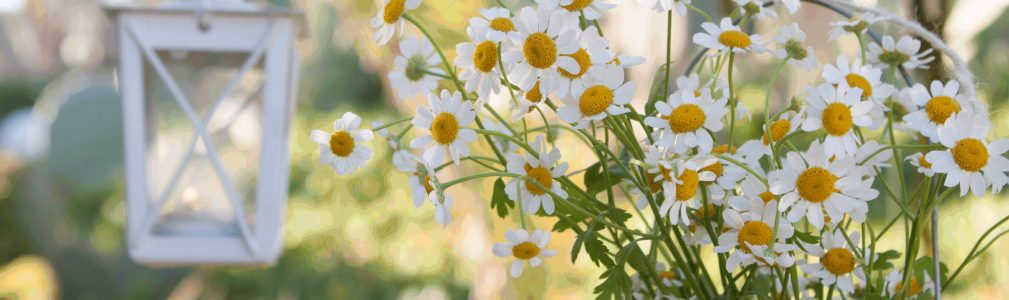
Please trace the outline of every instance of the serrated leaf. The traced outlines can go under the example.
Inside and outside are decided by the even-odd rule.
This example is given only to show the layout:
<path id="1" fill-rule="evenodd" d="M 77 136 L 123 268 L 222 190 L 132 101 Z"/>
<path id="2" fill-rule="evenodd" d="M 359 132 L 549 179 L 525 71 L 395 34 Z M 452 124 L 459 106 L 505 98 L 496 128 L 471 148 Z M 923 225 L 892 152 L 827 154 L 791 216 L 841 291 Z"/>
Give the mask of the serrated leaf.
<path id="1" fill-rule="evenodd" d="M 602 274 L 600 278 L 605 280 L 598 285 L 597 285 L 593 291 L 597 295 L 597 299 L 625 299 L 624 294 L 623 286 L 630 286 L 630 279 L 622 268 L 612 268 Z"/>
<path id="2" fill-rule="evenodd" d="M 616 208 L 607 211 L 607 216 L 616 223 L 622 225 L 626 224 L 626 222 L 633 216 L 625 210 Z"/>
<path id="3" fill-rule="evenodd" d="M 795 233 L 796 238 L 797 238 L 801 241 L 808 244 L 819 244 L 820 240 L 820 237 L 811 234 L 806 232 L 796 230 Z"/>
<path id="4" fill-rule="evenodd" d="M 893 250 L 889 250 L 884 252 L 878 253 L 876 258 L 875 258 L 871 267 L 871 270 L 878 271 L 886 270 L 894 267 L 894 264 L 889 261 L 899 258 L 901 255 L 899 251 Z"/>
<path id="5" fill-rule="evenodd" d="M 590 195 L 594 195 L 611 187 L 621 182 L 621 179 L 628 176 L 620 168 L 614 165 L 607 167 L 608 173 L 604 174 L 601 164 L 598 162 L 587 168 L 584 174 L 583 182 L 586 188 L 586 192 Z"/>
<path id="6" fill-rule="evenodd" d="M 508 199 L 507 195 L 505 191 L 505 184 L 501 178 L 498 178 L 495 182 L 491 202 L 491 208 L 496 210 L 497 214 L 500 218 L 504 218 L 508 216 L 509 210 L 515 206 L 514 202 Z"/>
<path id="7" fill-rule="evenodd" d="M 609 256 L 609 250 L 598 237 L 596 231 L 586 231 L 585 233 L 590 235 L 584 240 L 584 247 L 591 260 L 598 266 L 601 265 L 610 268 L 614 267 L 615 263 Z"/>

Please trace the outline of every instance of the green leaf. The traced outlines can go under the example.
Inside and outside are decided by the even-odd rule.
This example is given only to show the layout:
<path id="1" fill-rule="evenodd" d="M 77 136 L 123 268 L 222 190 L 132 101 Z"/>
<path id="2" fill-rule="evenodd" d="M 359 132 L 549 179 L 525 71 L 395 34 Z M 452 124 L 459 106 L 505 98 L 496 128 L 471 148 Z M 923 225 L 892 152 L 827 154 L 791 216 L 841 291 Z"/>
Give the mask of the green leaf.
<path id="1" fill-rule="evenodd" d="M 628 220 L 633 216 L 625 210 L 616 208 L 613 208 L 607 212 L 607 216 L 616 223 L 621 225 L 625 225 Z"/>
<path id="2" fill-rule="evenodd" d="M 877 258 L 873 261 L 873 265 L 871 266 L 871 270 L 878 271 L 886 270 L 894 267 L 894 264 L 889 261 L 899 258 L 901 255 L 898 251 L 894 250 L 887 250 L 889 251 L 882 252 L 878 254 Z"/>
<path id="3" fill-rule="evenodd" d="M 602 274 L 600 278 L 605 280 L 597 286 L 596 286 L 593 292 L 597 294 L 597 299 L 624 299 L 629 297 L 623 297 L 624 293 L 623 286 L 631 286 L 630 279 L 622 268 L 612 268 Z"/>
<path id="4" fill-rule="evenodd" d="M 593 230 L 589 230 L 582 234 L 588 234 L 584 242 L 584 246 L 587 253 L 594 264 L 604 266 L 610 268 L 614 267 L 615 263 L 609 256 L 609 250 L 598 237 L 597 232 Z"/>
<path id="5" fill-rule="evenodd" d="M 638 245 L 636 241 L 632 241 L 621 250 L 618 254 L 618 261 L 622 261 L 628 264 L 639 273 L 650 274 L 650 265 L 647 258 Z"/>
<path id="6" fill-rule="evenodd" d="M 514 202 L 510 200 L 505 192 L 505 184 L 501 178 L 498 178 L 495 182 L 491 202 L 491 208 L 497 210 L 497 214 L 500 218 L 504 218 L 508 216 L 509 209 L 514 207 Z"/>
<path id="7" fill-rule="evenodd" d="M 914 261 L 912 265 L 912 273 L 915 279 L 919 282 L 924 282 L 924 277 L 927 273 L 929 277 L 934 279 L 934 267 L 932 258 L 929 256 L 922 256 Z M 948 270 L 945 264 L 940 262 L 940 275 L 942 278 L 942 282 L 947 282 L 948 278 Z"/>
<path id="8" fill-rule="evenodd" d="M 818 244 L 820 241 L 820 237 L 812 235 L 812 234 L 806 232 L 800 231 L 795 231 L 795 236 L 801 241 L 808 244 Z"/>
<path id="9" fill-rule="evenodd" d="M 614 165 L 607 168 L 609 172 L 608 174 L 604 174 L 600 163 L 598 162 L 585 169 L 583 182 L 586 188 L 586 192 L 590 195 L 594 195 L 611 187 L 621 182 L 621 178 L 625 178 L 628 176 L 622 170 L 622 169 Z M 607 186 L 607 176 L 609 181 Z"/>

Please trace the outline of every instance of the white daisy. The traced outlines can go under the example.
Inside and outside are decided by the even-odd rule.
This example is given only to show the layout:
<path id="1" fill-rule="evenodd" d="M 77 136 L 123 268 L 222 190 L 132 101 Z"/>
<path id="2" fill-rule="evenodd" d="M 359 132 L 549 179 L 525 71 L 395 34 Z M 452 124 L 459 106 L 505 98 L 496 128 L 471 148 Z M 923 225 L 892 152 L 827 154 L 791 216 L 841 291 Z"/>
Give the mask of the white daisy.
<path id="1" fill-rule="evenodd" d="M 709 22 L 702 23 L 702 28 L 707 32 L 700 32 L 693 35 L 692 40 L 695 44 L 717 51 L 713 55 L 719 55 L 731 51 L 735 53 L 746 53 L 751 51 L 759 53 L 767 50 L 760 40 L 760 36 L 756 34 L 752 35 L 748 35 L 741 30 L 738 26 L 734 25 L 731 19 L 727 17 L 722 19 L 720 25 Z"/>
<path id="2" fill-rule="evenodd" d="M 780 2 L 784 5 L 791 15 L 792 14 L 793 14 L 799 9 L 800 5 L 800 1 L 798 0 L 777 0 Z"/>
<path id="3" fill-rule="evenodd" d="M 700 97 L 702 93 L 706 90 L 709 92 L 712 98 L 720 98 L 727 94 L 728 87 L 728 83 L 725 78 L 720 76 L 712 79 L 703 84 L 701 83 L 697 73 L 692 73 L 688 76 L 680 76 L 676 78 L 676 84 L 678 91 L 687 90 L 692 91 L 695 97 Z"/>
<path id="4" fill-rule="evenodd" d="M 656 129 L 651 133 L 657 146 L 670 148 L 675 152 L 681 154 L 694 147 L 698 147 L 701 153 L 708 153 L 712 149 L 713 139 L 711 132 L 719 132 L 723 126 L 721 119 L 729 111 L 726 107 L 727 99 L 723 98 L 714 102 L 706 90 L 696 97 L 693 91 L 686 90 L 671 95 L 665 102 L 656 102 L 655 107 L 659 117 L 646 117 L 645 124 Z"/>
<path id="5" fill-rule="evenodd" d="M 839 291 L 849 294 L 855 291 L 854 277 L 861 281 L 865 281 L 865 274 L 852 249 L 857 249 L 860 238 L 859 232 L 853 232 L 849 238 L 854 245 L 849 245 L 842 231 L 826 232 L 821 237 L 821 245 L 808 244 L 804 246 L 809 255 L 816 256 L 820 258 L 818 263 L 812 263 L 801 266 L 803 272 L 810 274 L 818 278 L 821 283 L 826 286 L 835 284 Z"/>
<path id="6" fill-rule="evenodd" d="M 792 111 L 788 111 L 781 114 L 778 119 L 770 123 L 769 130 L 766 130 L 760 141 L 761 147 L 763 151 L 762 155 L 772 155 L 771 142 L 777 143 L 782 141 L 788 135 L 797 131 L 803 122 L 804 111 L 796 112 Z"/>
<path id="7" fill-rule="evenodd" d="M 476 132 L 466 127 L 474 121 L 476 115 L 471 103 L 467 101 L 463 102 L 461 95 L 457 90 L 451 94 L 446 90 L 442 90 L 440 96 L 432 94 L 428 95 L 429 108 L 421 106 L 417 108 L 417 114 L 411 123 L 417 128 L 427 131 L 427 133 L 411 141 L 410 147 L 415 149 L 426 148 L 423 154 L 424 159 L 433 165 L 441 164 L 447 151 L 455 163 L 459 165 L 460 157 L 469 155 L 469 148 L 467 143 L 475 141 L 477 137 Z"/>
<path id="8" fill-rule="evenodd" d="M 514 279 L 521 275 L 524 266 L 523 261 L 527 261 L 531 267 L 536 267 L 543 263 L 543 258 L 553 257 L 557 252 L 554 250 L 545 248 L 550 238 L 550 233 L 542 230 L 537 230 L 530 236 L 525 230 L 521 229 L 516 230 L 510 229 L 504 234 L 508 241 L 505 243 L 496 243 L 493 248 L 494 254 L 500 257 L 513 257 L 517 259 L 512 262 L 509 273 Z"/>
<path id="9" fill-rule="evenodd" d="M 845 81 L 836 86 L 829 83 L 824 83 L 815 87 L 808 87 L 809 96 L 807 104 L 806 117 L 801 127 L 804 131 L 810 132 L 822 129 L 827 133 L 823 143 L 829 156 L 841 156 L 854 154 L 857 149 L 858 140 L 854 132 L 854 126 L 867 127 L 872 127 L 875 123 L 872 112 L 876 107 L 875 102 L 861 100 L 862 91 L 858 89 L 851 89 Z"/>
<path id="10" fill-rule="evenodd" d="M 837 57 L 836 61 L 836 65 L 827 64 L 824 68 L 823 77 L 825 81 L 835 85 L 846 82 L 849 87 L 861 89 L 862 93 L 861 95 L 863 100 L 868 99 L 872 100 L 881 106 L 885 105 L 886 101 L 895 91 L 894 87 L 881 81 L 882 70 L 869 65 L 863 65 L 860 60 L 856 58 L 850 66 L 846 56 L 842 54 Z"/>
<path id="11" fill-rule="evenodd" d="M 634 93 L 637 84 L 632 81 L 624 82 L 624 70 L 613 64 L 599 67 L 592 67 L 589 71 L 589 76 L 584 89 L 578 90 L 576 86 L 572 86 L 572 96 L 564 99 L 565 106 L 557 109 L 557 113 L 560 119 L 569 123 L 573 123 L 576 129 L 584 128 L 590 122 L 604 119 L 606 116 L 623 114 L 631 111 L 623 106 L 628 105 Z"/>
<path id="12" fill-rule="evenodd" d="M 776 209 L 777 202 L 773 200 L 766 203 L 759 198 L 751 198 L 748 206 L 744 207 L 738 212 L 736 208 L 728 208 L 723 211 L 722 217 L 727 230 L 718 237 L 718 243 L 713 250 L 717 253 L 726 253 L 732 251 L 726 262 L 726 271 L 733 272 L 740 266 L 748 266 L 757 262 L 762 270 L 773 267 L 790 267 L 794 262 L 794 258 L 788 253 L 796 248 L 790 244 L 785 241 L 794 234 L 794 229 L 790 223 L 780 219 L 779 213 Z M 777 233 L 774 232 L 777 217 Z M 770 246 L 773 251 L 767 251 Z"/>
<path id="13" fill-rule="evenodd" d="M 393 153 L 392 161 L 394 166 L 397 170 L 411 174 L 408 180 L 408 184 L 410 188 L 414 206 L 419 207 L 428 199 L 429 195 L 434 198 L 435 187 L 432 183 L 432 177 L 435 172 L 433 167 L 427 164 L 421 159 L 406 150 L 399 150 Z"/>
<path id="14" fill-rule="evenodd" d="M 698 156 L 685 161 L 677 161 L 672 164 L 672 169 L 668 169 L 660 163 L 657 168 L 662 175 L 664 200 L 659 209 L 660 215 L 668 217 L 672 225 L 683 224 L 689 225 L 688 208 L 696 208 L 700 204 L 697 198 L 701 182 L 709 182 L 715 180 L 715 174 L 709 171 L 701 171 L 702 167 L 711 164 L 717 160 L 708 157 Z"/>
<path id="15" fill-rule="evenodd" d="M 443 70 L 437 67 L 440 63 L 440 59 L 436 54 L 432 45 L 426 38 L 410 37 L 399 43 L 401 55 L 394 58 L 394 70 L 388 74 L 391 85 L 396 88 L 398 98 L 404 99 L 418 95 L 424 95 L 429 93 L 437 87 L 439 78 L 433 74 L 444 74 Z"/>
<path id="16" fill-rule="evenodd" d="M 659 278 L 662 284 L 667 287 L 671 287 L 675 286 L 679 287 L 682 286 L 682 282 L 678 279 L 682 276 L 677 268 L 667 268 L 664 263 L 658 262 L 656 264 L 655 269 L 658 273 Z"/>
<path id="17" fill-rule="evenodd" d="M 856 165 L 854 167 L 856 172 L 865 176 L 874 176 L 876 168 L 887 168 L 891 166 L 890 162 L 893 156 L 893 151 L 878 151 L 884 147 L 880 143 L 874 140 L 870 140 L 860 146 L 854 155 Z"/>
<path id="18" fill-rule="evenodd" d="M 469 27 L 467 31 L 470 35 L 471 39 L 489 40 L 495 42 L 501 42 L 505 40 L 509 33 L 515 30 L 514 22 L 508 9 L 499 7 L 485 8 L 480 10 L 480 16 L 469 19 Z"/>
<path id="19" fill-rule="evenodd" d="M 533 86 L 533 87 L 517 96 L 515 105 L 512 106 L 511 114 L 512 120 L 517 122 L 533 111 L 537 105 L 543 103 L 544 95 L 541 91 L 539 79 L 537 80 Z"/>
<path id="20" fill-rule="evenodd" d="M 709 226 L 713 230 L 718 226 L 720 211 L 717 205 L 709 203 L 707 206 L 703 206 L 693 210 L 690 215 L 692 219 L 690 225 L 680 224 L 685 227 L 684 238 L 688 244 L 698 246 L 712 244 L 712 236 L 715 232 L 708 232 Z"/>
<path id="21" fill-rule="evenodd" d="M 628 69 L 635 66 L 640 65 L 646 62 L 646 58 L 642 56 L 635 56 L 623 54 L 618 54 L 610 48 L 610 56 L 615 58 L 609 63 L 617 64 L 616 65 L 624 69 Z"/>
<path id="22" fill-rule="evenodd" d="M 570 17 L 584 16 L 585 19 L 590 20 L 597 20 L 602 16 L 601 11 L 608 10 L 615 7 L 617 5 L 600 0 L 539 0 L 535 1 L 542 7 L 545 7 L 551 10 L 558 9 L 556 10 L 567 12 Z"/>
<path id="23" fill-rule="evenodd" d="M 754 176 L 748 176 L 740 182 L 740 188 L 743 197 L 730 197 L 728 202 L 729 206 L 741 211 L 745 210 L 749 210 L 751 199 L 761 199 L 765 204 L 777 198 L 776 195 L 769 191 L 769 187 L 765 185 Z"/>
<path id="24" fill-rule="evenodd" d="M 777 14 L 772 7 L 768 6 L 764 7 L 766 3 L 772 0 L 733 0 L 745 14 L 755 17 L 760 20 L 772 20 L 777 18 Z"/>
<path id="25" fill-rule="evenodd" d="M 444 227 L 448 225 L 451 221 L 451 215 L 450 210 L 453 205 L 453 200 L 451 196 L 442 192 L 443 198 L 439 199 L 439 198 L 436 194 L 440 192 L 436 190 L 429 197 L 430 200 L 435 207 L 435 219 L 436 223 Z"/>
<path id="26" fill-rule="evenodd" d="M 932 177 L 936 172 L 932 169 L 932 164 L 928 162 L 925 158 L 925 154 L 921 152 L 917 152 L 908 156 L 906 159 L 908 161 L 915 167 L 918 172 L 923 174 L 928 177 Z"/>
<path id="27" fill-rule="evenodd" d="M 716 205 L 722 205 L 729 192 L 735 190 L 738 184 L 743 178 L 747 176 L 748 172 L 734 163 L 718 158 L 715 162 L 704 167 L 700 170 L 712 172 L 715 176 L 714 183 L 705 185 L 709 202 Z M 738 161 L 746 163 L 748 165 L 755 165 L 760 164 L 755 160 L 749 161 L 741 154 L 736 152 L 736 148 L 729 148 L 728 145 L 714 147 L 710 153 L 726 155 Z"/>
<path id="28" fill-rule="evenodd" d="M 893 65 L 899 65 L 908 70 L 912 70 L 918 68 L 927 68 L 927 64 L 931 62 L 935 58 L 930 56 L 933 50 L 931 48 L 919 53 L 921 46 L 921 42 L 909 36 L 903 36 L 895 43 L 893 37 L 885 35 L 882 39 L 882 46 L 872 42 L 868 47 L 868 55 L 870 62 L 880 64 L 882 68 L 887 68 Z"/>
<path id="29" fill-rule="evenodd" d="M 372 36 L 373 40 L 380 45 L 386 44 L 391 38 L 398 28 L 401 33 L 404 22 L 402 16 L 406 11 L 415 9 L 420 5 L 420 0 L 382 0 L 382 8 L 371 21 L 371 27 L 379 29 Z"/>
<path id="30" fill-rule="evenodd" d="M 909 280 L 908 289 L 905 295 L 906 297 L 913 298 L 919 295 L 931 296 L 934 285 L 928 272 L 924 272 L 922 275 L 922 279 L 919 283 L 919 280 L 913 276 Z M 903 293 L 903 280 L 904 278 L 899 270 L 893 270 L 885 278 L 887 296 L 894 297 L 899 293 Z"/>
<path id="31" fill-rule="evenodd" d="M 938 142 L 949 149 L 932 151 L 925 155 L 926 161 L 932 164 L 932 169 L 937 173 L 946 174 L 945 187 L 953 187 L 959 185 L 961 197 L 967 194 L 968 190 L 972 191 L 975 196 L 982 196 L 990 185 L 993 193 L 999 192 L 1009 181 L 1005 173 L 1009 170 L 1009 160 L 1002 155 L 1009 149 L 1009 139 L 1001 139 L 988 143 L 985 138 L 990 126 L 987 120 L 983 116 L 968 114 L 955 114 L 937 129 Z"/>
<path id="32" fill-rule="evenodd" d="M 365 166 L 372 156 L 372 150 L 363 145 L 373 139 L 373 131 L 359 128 L 361 120 L 356 114 L 347 111 L 342 117 L 334 122 L 332 133 L 316 130 L 311 131 L 311 139 L 320 145 L 320 162 L 332 166 L 339 175 L 349 174 Z"/>
<path id="33" fill-rule="evenodd" d="M 934 142 L 938 142 L 937 127 L 943 124 L 954 114 L 974 114 L 972 106 L 959 91 L 959 82 L 953 79 L 943 86 L 941 81 L 936 80 L 931 83 L 931 92 L 921 84 L 917 84 L 907 90 L 907 95 L 915 105 L 910 113 L 903 117 L 906 127 L 917 131 Z"/>
<path id="34" fill-rule="evenodd" d="M 782 212 L 789 210 L 787 216 L 789 221 L 795 223 L 804 217 L 817 229 L 823 228 L 825 211 L 833 223 L 840 222 L 846 212 L 859 223 L 863 222 L 868 209 L 867 202 L 876 198 L 879 193 L 871 187 L 874 178 L 870 177 L 864 180 L 854 170 L 854 157 L 841 155 L 832 160 L 818 141 L 813 141 L 804 155 L 796 152 L 791 152 L 787 154 L 783 169 L 771 171 L 768 177 L 772 194 L 782 196 L 779 208 Z"/>
<path id="35" fill-rule="evenodd" d="M 566 56 L 573 58 L 578 64 L 579 68 L 577 72 L 569 72 L 563 69 L 558 69 L 560 76 L 559 86 L 554 92 L 558 98 L 563 98 L 568 96 L 569 92 L 585 89 L 589 83 L 588 72 L 591 67 L 596 66 L 603 66 L 613 61 L 613 58 L 608 48 L 608 41 L 604 38 L 600 36 L 594 27 L 590 27 L 583 31 L 575 29 L 579 33 L 578 43 L 579 49 L 572 54 Z"/>
<path id="36" fill-rule="evenodd" d="M 455 65 L 463 69 L 459 76 L 461 80 L 465 81 L 465 89 L 471 92 L 475 91 L 480 99 L 484 99 L 492 93 L 496 94 L 501 91 L 501 69 L 499 65 L 499 54 L 498 43 L 481 37 L 477 37 L 471 42 L 460 43 L 455 47 L 458 55 L 454 61 Z"/>
<path id="37" fill-rule="evenodd" d="M 512 47 L 507 47 L 508 51 L 504 52 L 502 58 L 509 80 L 524 91 L 530 91 L 535 83 L 540 82 L 539 91 L 543 96 L 560 89 L 560 77 L 559 68 L 571 73 L 579 73 L 579 63 L 570 56 L 579 50 L 578 35 L 576 25 L 572 23 L 575 19 L 565 17 L 561 11 L 549 11 L 542 8 L 535 10 L 529 7 L 524 7 L 515 19 L 517 30 L 509 32 L 509 39 Z"/>
<path id="38" fill-rule="evenodd" d="M 655 11 L 660 12 L 666 12 L 675 9 L 676 13 L 681 16 L 687 16 L 687 9 L 686 5 L 690 5 L 692 0 L 637 0 L 638 3 Z"/>
<path id="39" fill-rule="evenodd" d="M 829 24 L 832 28 L 828 35 L 831 41 L 836 40 L 847 33 L 853 33 L 857 35 L 861 35 L 873 24 L 884 19 L 871 13 L 863 13 L 849 19 L 840 21 L 834 21 Z M 799 0 L 791 0 L 795 2 Z"/>
<path id="40" fill-rule="evenodd" d="M 815 69 L 818 63 L 811 46 L 804 47 L 804 43 L 806 38 L 805 33 L 800 29 L 798 24 L 792 22 L 792 24 L 780 27 L 778 34 L 775 37 L 775 41 L 780 46 L 773 52 L 778 59 L 789 59 L 789 62 L 805 70 L 809 71 Z"/>
<path id="41" fill-rule="evenodd" d="M 540 152 L 538 158 L 529 153 L 524 156 L 511 152 L 507 156 L 507 172 L 532 178 L 538 183 L 561 198 L 566 198 L 568 194 L 559 183 L 554 182 L 554 178 L 563 176 L 568 167 L 567 163 L 561 163 L 555 166 L 561 158 L 559 149 L 553 148 L 548 154 L 542 136 L 539 136 L 531 145 Z M 555 209 L 553 197 L 545 191 L 531 182 L 520 178 L 512 178 L 505 187 L 508 198 L 513 201 L 520 201 L 526 212 L 532 214 L 538 213 L 541 206 L 547 215 L 552 215 Z"/>

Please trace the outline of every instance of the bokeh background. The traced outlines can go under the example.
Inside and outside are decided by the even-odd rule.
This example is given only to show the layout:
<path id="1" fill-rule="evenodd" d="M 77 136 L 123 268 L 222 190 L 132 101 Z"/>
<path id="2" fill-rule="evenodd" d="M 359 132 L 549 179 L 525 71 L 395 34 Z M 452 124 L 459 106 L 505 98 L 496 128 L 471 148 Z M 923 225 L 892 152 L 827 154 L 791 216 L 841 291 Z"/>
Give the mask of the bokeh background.
<path id="1" fill-rule="evenodd" d="M 455 186 L 451 192 L 456 200 L 453 223 L 443 228 L 434 223 L 432 206 L 412 207 L 405 174 L 394 172 L 385 143 L 378 139 L 370 145 L 377 154 L 366 168 L 350 176 L 341 176 L 318 162 L 318 147 L 308 138 L 310 129 L 324 129 L 345 111 L 355 111 L 367 121 L 394 120 L 412 112 L 423 99 L 397 99 L 387 81 L 397 50 L 396 39 L 384 48 L 371 43 L 368 22 L 378 10 L 375 0 L 269 0 L 270 5 L 299 8 L 305 12 L 306 35 L 298 43 L 303 65 L 292 133 L 291 175 L 282 256 L 274 267 L 189 267 L 153 268 L 136 264 L 127 257 L 123 236 L 125 216 L 121 110 L 114 79 L 116 56 L 113 29 L 98 0 L 0 0 L 0 299 L 233 298 L 342 298 L 365 299 L 518 298 L 587 299 L 601 271 L 583 258 L 572 264 L 568 257 L 573 235 L 556 233 L 549 246 L 561 254 L 517 280 L 506 276 L 507 260 L 493 256 L 491 248 L 516 221 L 498 219 L 489 208 L 491 181 Z M 1004 109 L 1009 90 L 1009 0 L 859 0 L 862 4 L 879 5 L 919 21 L 945 38 L 969 62 L 979 81 L 981 99 L 991 104 L 996 134 L 1004 137 L 1009 125 Z M 633 103 L 640 111 L 657 64 L 664 59 L 665 17 L 625 0 L 603 17 L 602 26 L 616 51 L 645 57 L 648 62 L 629 71 L 629 79 L 639 81 L 639 92 Z M 956 267 L 982 232 L 1009 212 L 1009 200 L 1002 194 L 944 202 L 941 220 L 943 262 Z M 973 263 L 947 293 L 950 298 L 1009 298 L 1009 241 L 1000 241 Z M 474 0 L 424 0 L 414 15 L 427 24 L 452 59 L 455 44 L 463 40 L 466 21 L 491 2 Z M 826 10 L 807 4 L 794 18 L 806 32 L 820 62 L 831 62 L 838 53 L 855 56 L 859 47 L 853 38 L 834 43 L 826 41 L 829 21 L 842 19 Z M 744 103 L 757 113 L 772 61 L 767 55 L 748 57 L 741 65 L 740 94 Z M 673 22 L 673 71 L 681 71 L 697 49 L 688 39 L 699 27 L 699 18 L 675 16 Z M 790 71 L 777 87 L 782 94 L 817 80 L 819 72 Z M 896 211 L 888 200 L 873 201 L 871 222 L 883 222 Z M 945 79 L 948 60 L 939 59 L 926 71 L 915 74 L 920 80 Z M 693 1 L 715 17 L 731 11 L 728 0 Z M 588 165 L 592 158 L 584 151 L 565 151 L 574 171 Z M 899 224 L 882 248 L 903 247 Z M 759 124 L 743 120 L 742 133 L 756 138 Z M 533 227 L 550 228 L 555 219 L 535 218 Z M 525 0 L 503 0 L 512 8 L 531 3 Z M 769 26 L 759 25 L 754 29 L 770 37 Z M 450 178 L 473 169 L 447 170 Z M 897 34 L 894 28 L 878 24 L 877 30 Z M 114 0 L 155 5 L 161 1 Z M 408 25 L 406 35 L 420 35 Z M 505 102 L 497 98 L 491 102 L 502 108 Z"/>

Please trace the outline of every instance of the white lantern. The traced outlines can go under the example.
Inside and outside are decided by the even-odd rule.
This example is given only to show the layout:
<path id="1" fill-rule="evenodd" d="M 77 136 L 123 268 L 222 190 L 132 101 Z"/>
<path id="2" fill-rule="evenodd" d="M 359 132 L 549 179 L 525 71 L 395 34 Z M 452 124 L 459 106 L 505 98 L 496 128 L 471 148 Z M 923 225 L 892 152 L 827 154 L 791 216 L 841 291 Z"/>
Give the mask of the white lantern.
<path id="1" fill-rule="evenodd" d="M 279 257 L 288 185 L 288 139 L 299 70 L 299 59 L 294 45 L 301 17 L 299 12 L 287 9 L 265 9 L 235 1 L 175 1 L 158 7 L 119 6 L 107 8 L 115 20 L 119 49 L 118 83 L 122 101 L 124 134 L 127 211 L 127 241 L 130 256 L 137 262 L 151 264 L 271 264 Z"/>

